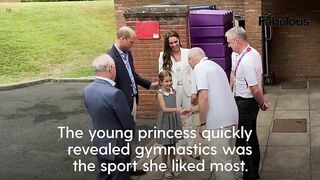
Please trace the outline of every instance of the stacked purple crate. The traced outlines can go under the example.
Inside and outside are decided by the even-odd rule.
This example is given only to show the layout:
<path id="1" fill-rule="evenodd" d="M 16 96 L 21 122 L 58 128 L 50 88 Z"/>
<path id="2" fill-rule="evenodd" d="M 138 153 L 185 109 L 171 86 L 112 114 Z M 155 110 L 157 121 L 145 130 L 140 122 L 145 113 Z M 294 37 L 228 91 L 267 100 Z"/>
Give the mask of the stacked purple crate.
<path id="1" fill-rule="evenodd" d="M 190 35 L 191 43 L 191 47 L 198 47 L 202 48 L 205 52 L 209 59 L 214 61 L 222 67 L 228 75 L 231 69 L 231 54 L 232 50 L 228 46 L 226 39 L 224 36 L 226 31 L 232 28 L 233 13 L 231 11 L 221 10 L 193 10 L 195 11 L 190 11 L 189 18 Z"/>

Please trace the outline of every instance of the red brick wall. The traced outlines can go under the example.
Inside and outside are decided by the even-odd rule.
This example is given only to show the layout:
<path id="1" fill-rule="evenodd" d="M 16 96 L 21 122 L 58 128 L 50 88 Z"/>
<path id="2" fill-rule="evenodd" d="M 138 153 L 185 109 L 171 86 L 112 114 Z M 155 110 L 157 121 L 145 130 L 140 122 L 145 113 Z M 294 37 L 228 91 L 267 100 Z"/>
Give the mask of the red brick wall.
<path id="1" fill-rule="evenodd" d="M 175 30 L 179 33 L 181 41 L 183 47 L 189 47 L 188 19 L 185 15 L 184 17 L 134 17 L 126 18 L 126 23 L 125 25 L 135 29 L 136 23 L 138 21 L 146 21 L 151 20 L 160 22 L 160 39 L 156 40 L 141 40 L 137 39 L 132 49 L 132 53 L 135 61 L 134 62 L 136 71 L 140 75 L 145 78 L 153 81 L 157 81 L 158 71 L 158 62 L 159 54 L 163 49 L 163 37 L 165 33 L 171 30 Z M 156 90 L 146 90 L 139 86 L 139 92 L 140 96 L 138 109 L 137 113 L 137 117 L 142 118 L 155 118 L 158 114 L 158 108 L 156 102 Z"/>
<path id="2" fill-rule="evenodd" d="M 244 0 L 201 0 L 203 1 L 195 0 L 114 0 L 115 7 L 115 11 L 117 23 L 117 27 L 121 27 L 121 26 L 125 25 L 125 20 L 123 16 L 123 13 L 127 8 L 136 6 L 149 5 L 169 4 L 172 3 L 188 5 L 199 4 L 204 5 L 202 4 L 212 5 L 216 5 L 218 9 L 233 10 L 235 15 L 244 15 Z"/>
<path id="3" fill-rule="evenodd" d="M 261 40 L 261 28 L 257 28 L 258 22 L 258 18 L 261 14 L 262 8 L 262 4 L 261 0 L 256 1 L 254 0 L 218 0 L 214 1 L 210 0 L 203 0 L 200 4 L 216 5 L 218 9 L 232 10 L 234 14 L 244 16 L 247 12 L 248 18 L 246 15 L 246 24 L 249 35 L 250 44 L 256 48 L 261 53 L 262 49 Z M 133 47 L 133 55 L 135 59 L 135 63 L 136 71 L 145 78 L 156 80 L 158 72 L 158 62 L 159 52 L 162 51 L 163 43 L 162 37 L 160 40 L 138 40 Z M 193 0 L 170 1 L 150 0 L 114 0 L 117 26 L 118 27 L 125 25 L 129 26 L 135 29 L 135 22 L 138 20 L 157 20 L 154 18 L 133 18 L 125 19 L 123 13 L 130 7 L 149 5 L 170 4 L 170 2 L 179 2 L 179 4 L 187 4 L 185 5 L 199 4 L 199 1 Z M 180 17 L 178 18 L 170 18 L 164 19 L 162 18 L 158 19 L 160 23 L 161 38 L 167 30 L 174 30 L 178 31 L 181 37 L 182 45 L 184 47 L 189 47 L 189 40 L 188 23 L 186 17 Z M 138 109 L 137 116 L 141 118 L 154 118 L 157 114 L 158 110 L 156 104 L 155 95 L 155 91 L 146 90 L 140 89 L 140 102 Z"/>
<path id="4" fill-rule="evenodd" d="M 256 50 L 260 52 L 261 56 L 262 54 L 262 30 L 260 26 L 258 26 L 259 20 L 259 16 L 261 16 L 262 10 L 262 0 L 245 0 L 244 4 L 245 16 L 245 25 L 246 31 L 248 35 L 248 40 L 251 46 L 253 46 Z"/>
<path id="5" fill-rule="evenodd" d="M 272 0 L 264 2 L 263 13 L 272 13 L 272 16 L 280 18 L 288 17 L 293 18 L 310 18 L 310 26 L 273 27 L 274 34 L 271 41 L 270 56 L 270 70 L 275 72 L 276 79 L 282 81 L 296 79 L 309 79 L 320 78 L 319 68 L 320 68 L 319 52 L 320 46 L 320 4 L 318 0 L 310 0 L 306 1 L 294 0 Z"/>

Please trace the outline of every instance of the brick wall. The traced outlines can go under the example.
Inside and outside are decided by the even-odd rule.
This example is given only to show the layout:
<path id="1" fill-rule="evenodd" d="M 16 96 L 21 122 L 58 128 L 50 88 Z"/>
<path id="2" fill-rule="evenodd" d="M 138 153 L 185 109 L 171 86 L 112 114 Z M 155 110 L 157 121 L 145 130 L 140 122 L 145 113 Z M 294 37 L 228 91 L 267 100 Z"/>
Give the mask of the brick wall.
<path id="1" fill-rule="evenodd" d="M 234 15 L 244 15 L 244 0 L 201 0 L 203 1 L 195 0 L 114 0 L 115 7 L 115 11 L 117 23 L 117 27 L 121 27 L 121 26 L 125 25 L 125 20 L 123 14 L 123 13 L 127 8 L 136 6 L 149 5 L 170 4 L 179 4 L 190 5 L 199 4 L 204 5 L 202 4 L 212 5 L 216 5 L 218 9 L 221 9 L 230 10 L 234 11 Z"/>
<path id="2" fill-rule="evenodd" d="M 245 0 L 244 4 L 245 16 L 245 23 L 246 31 L 248 34 L 248 40 L 251 46 L 253 46 L 256 50 L 260 52 L 261 56 L 262 54 L 262 30 L 260 26 L 258 26 L 259 20 L 259 16 L 261 16 L 262 10 L 262 0 Z"/>
<path id="3" fill-rule="evenodd" d="M 169 30 L 174 30 L 178 31 L 181 37 L 182 46 L 189 48 L 189 37 L 187 16 L 171 17 L 162 17 L 158 15 L 152 15 L 147 17 L 139 16 L 140 17 L 134 16 L 129 17 L 127 14 L 125 19 L 124 14 L 129 7 L 133 7 L 149 5 L 170 4 L 184 4 L 188 5 L 199 4 L 199 1 L 193 0 L 167 1 L 153 0 L 114 0 L 117 26 L 118 27 L 125 25 L 129 26 L 135 29 L 135 21 L 156 20 L 160 22 L 160 29 L 161 37 Z M 245 16 L 247 29 L 249 36 L 250 44 L 254 47 L 261 53 L 262 49 L 261 40 L 261 28 L 257 28 L 258 22 L 258 18 L 261 14 L 262 8 L 262 4 L 261 0 L 256 1 L 254 0 L 203 0 L 200 4 L 216 5 L 218 9 L 232 10 L 235 15 Z M 162 37 L 160 40 L 138 40 L 135 44 L 132 49 L 135 60 L 135 64 L 136 70 L 139 74 L 148 79 L 156 80 L 158 72 L 158 62 L 159 52 L 162 51 L 163 43 Z M 155 91 L 145 90 L 140 87 L 139 92 L 141 96 L 138 108 L 137 116 L 141 118 L 154 118 L 157 114 L 158 110 L 156 104 L 155 95 Z M 244 15 L 248 12 L 248 16 Z"/>
<path id="4" fill-rule="evenodd" d="M 163 36 L 167 31 L 174 30 L 178 32 L 180 36 L 181 42 L 183 47 L 189 47 L 188 24 L 187 14 L 188 12 L 188 6 L 180 6 L 175 10 L 166 8 L 159 9 L 159 12 L 164 11 L 161 13 L 156 12 L 149 14 L 151 13 L 145 13 L 141 14 L 140 11 L 147 11 L 151 8 L 143 8 L 138 10 L 134 8 L 129 10 L 125 12 L 126 19 L 126 25 L 134 29 L 137 21 L 158 21 L 160 25 L 160 39 L 156 40 L 141 40 L 137 39 L 132 49 L 132 53 L 135 61 L 134 62 L 136 70 L 142 77 L 155 81 L 157 81 L 158 71 L 158 62 L 159 54 L 163 49 Z M 158 108 L 156 104 L 156 90 L 146 90 L 141 87 L 140 86 L 139 91 L 140 97 L 138 109 L 137 116 L 141 118 L 155 118 L 158 114 Z"/>
<path id="5" fill-rule="evenodd" d="M 280 1 L 276 0 L 265 1 L 263 8 L 263 13 L 272 13 L 272 16 L 280 18 L 288 17 L 293 18 L 310 18 L 310 26 L 273 27 L 273 36 L 271 41 L 270 56 L 270 69 L 275 72 L 276 79 L 282 81 L 296 79 L 311 79 L 320 78 L 319 68 L 320 66 L 319 54 L 320 40 L 320 3 L 316 0 L 303 1 L 295 0 L 284 0 Z"/>

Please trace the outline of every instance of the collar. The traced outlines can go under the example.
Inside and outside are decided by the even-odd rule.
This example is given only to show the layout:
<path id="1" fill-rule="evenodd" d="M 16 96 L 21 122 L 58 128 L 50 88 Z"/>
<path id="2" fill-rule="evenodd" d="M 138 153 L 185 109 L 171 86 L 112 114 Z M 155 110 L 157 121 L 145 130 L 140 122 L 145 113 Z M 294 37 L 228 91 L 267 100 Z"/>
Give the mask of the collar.
<path id="1" fill-rule="evenodd" d="M 119 47 L 118 48 L 116 44 L 114 44 L 115 47 L 120 55 L 123 54 L 125 54 Z"/>
<path id="2" fill-rule="evenodd" d="M 96 80 L 97 79 L 103 80 L 108 82 L 113 86 L 115 86 L 115 82 L 112 80 L 111 79 L 99 76 L 96 76 Z"/>
<path id="3" fill-rule="evenodd" d="M 166 96 L 168 96 L 174 94 L 174 92 L 172 88 L 171 88 L 170 92 L 163 91 L 162 89 L 159 89 L 160 93 L 161 92 Z"/>
<path id="4" fill-rule="evenodd" d="M 241 55 L 250 51 L 251 49 L 251 48 L 248 43 L 247 46 L 239 55 Z"/>
<path id="5" fill-rule="evenodd" d="M 209 57 L 204 57 L 198 62 L 202 62 L 209 59 L 207 58 Z"/>

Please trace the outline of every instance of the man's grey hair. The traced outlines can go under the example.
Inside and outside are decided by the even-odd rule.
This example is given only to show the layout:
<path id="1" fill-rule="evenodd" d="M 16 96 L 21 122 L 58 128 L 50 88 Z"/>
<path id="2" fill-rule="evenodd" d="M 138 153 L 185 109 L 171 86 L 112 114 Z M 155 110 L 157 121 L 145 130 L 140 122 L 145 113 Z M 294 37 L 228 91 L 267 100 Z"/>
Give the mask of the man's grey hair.
<path id="1" fill-rule="evenodd" d="M 195 48 L 191 48 L 188 54 L 188 58 L 193 58 L 197 56 L 206 57 L 206 55 L 204 51 L 200 48 L 198 47 L 193 47 Z"/>
<path id="2" fill-rule="evenodd" d="M 115 65 L 115 63 L 113 59 L 110 55 L 106 54 L 102 54 L 104 55 L 101 55 L 95 58 L 92 63 L 92 67 L 95 72 L 100 71 L 105 71 L 103 70 L 107 71 L 110 70 L 110 66 L 113 65 Z"/>
<path id="3" fill-rule="evenodd" d="M 231 39 L 236 39 L 236 38 L 238 39 L 247 40 L 247 35 L 245 30 L 241 27 L 234 27 L 230 29 L 225 33 L 225 37 L 229 37 Z"/>

